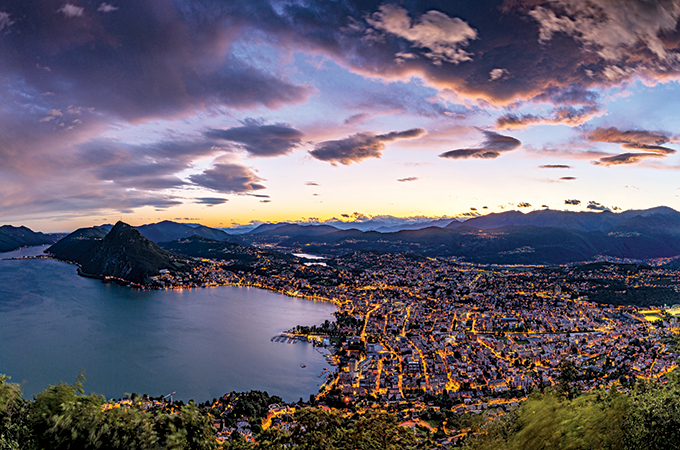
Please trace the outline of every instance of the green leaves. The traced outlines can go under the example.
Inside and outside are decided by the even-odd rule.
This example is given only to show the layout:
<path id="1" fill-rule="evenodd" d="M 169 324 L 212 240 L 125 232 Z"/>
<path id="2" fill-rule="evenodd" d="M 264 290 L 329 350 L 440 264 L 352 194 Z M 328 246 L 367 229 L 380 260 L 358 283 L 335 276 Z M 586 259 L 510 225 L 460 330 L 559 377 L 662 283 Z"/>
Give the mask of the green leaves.
<path id="1" fill-rule="evenodd" d="M 138 399 L 130 405 L 117 408 L 104 409 L 105 398 L 96 394 L 84 395 L 82 385 L 84 379 L 81 375 L 73 385 L 62 383 L 47 388 L 36 396 L 32 403 L 23 399 L 18 385 L 7 382 L 7 377 L 0 375 L 0 450 L 59 450 L 63 449 L 152 450 L 170 449 L 175 450 L 214 450 L 218 447 L 214 429 L 209 416 L 191 403 L 174 412 L 169 412 L 161 408 L 145 409 Z"/>

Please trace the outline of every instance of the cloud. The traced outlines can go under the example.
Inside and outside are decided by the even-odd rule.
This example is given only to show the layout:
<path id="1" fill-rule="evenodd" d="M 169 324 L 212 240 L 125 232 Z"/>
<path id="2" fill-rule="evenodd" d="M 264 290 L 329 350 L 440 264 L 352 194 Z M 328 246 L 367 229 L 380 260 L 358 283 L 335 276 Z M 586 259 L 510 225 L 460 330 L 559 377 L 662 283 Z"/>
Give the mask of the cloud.
<path id="1" fill-rule="evenodd" d="M 558 164 L 546 164 L 548 165 L 543 165 L 539 166 L 539 168 L 544 169 L 571 169 L 572 167 L 568 165 Z"/>
<path id="2" fill-rule="evenodd" d="M 217 205 L 223 204 L 229 201 L 230 200 L 226 198 L 214 197 L 201 197 L 194 199 L 197 200 L 193 203 L 199 204 L 206 205 L 210 207 Z"/>
<path id="3" fill-rule="evenodd" d="M 566 205 L 572 205 L 576 206 L 581 204 L 581 201 L 576 199 L 568 199 L 564 201 L 565 206 Z"/>
<path id="4" fill-rule="evenodd" d="M 671 149 L 660 146 L 670 141 L 670 137 L 666 133 L 660 132 L 641 130 L 630 130 L 624 131 L 614 127 L 605 128 L 600 127 L 586 134 L 589 141 L 599 142 L 618 143 L 630 149 L 654 149 L 656 152 L 665 154 L 676 153 Z"/>
<path id="5" fill-rule="evenodd" d="M 407 182 L 416 181 L 420 178 L 416 177 L 407 177 L 405 178 L 397 179 L 398 182 Z"/>
<path id="6" fill-rule="evenodd" d="M 407 10 L 399 6 L 391 4 L 384 4 L 379 7 L 379 11 L 366 18 L 367 22 L 378 30 L 397 36 L 411 42 L 413 47 L 425 50 L 424 56 L 430 59 L 437 65 L 447 62 L 457 64 L 471 59 L 471 54 L 461 48 L 466 46 L 470 40 L 476 39 L 478 33 L 464 21 L 456 17 L 450 17 L 440 11 L 432 10 L 423 14 L 417 22 L 412 23 Z M 398 52 L 398 57 L 402 62 L 405 58 L 403 52 Z"/>
<path id="7" fill-rule="evenodd" d="M 197 140 L 168 140 L 147 144 L 134 145 L 110 139 L 94 139 L 77 146 L 77 151 L 71 158 L 63 162 L 72 168 L 84 170 L 94 175 L 98 180 L 114 182 L 119 187 L 146 190 L 160 190 L 187 186 L 187 182 L 177 177 L 177 174 L 190 168 L 193 160 L 197 158 L 211 155 L 220 150 L 213 142 L 201 139 Z"/>
<path id="8" fill-rule="evenodd" d="M 74 5 L 70 3 L 66 3 L 60 8 L 56 11 L 63 13 L 67 17 L 82 17 L 84 13 L 84 8 Z"/>
<path id="9" fill-rule="evenodd" d="M 303 133 L 287 124 L 281 124 L 265 125 L 251 119 L 244 121 L 244 126 L 225 129 L 210 129 L 203 134 L 207 137 L 213 139 L 230 141 L 239 144 L 239 147 L 247 151 L 251 156 L 268 157 L 281 156 L 289 153 L 301 144 L 301 140 Z"/>
<path id="10" fill-rule="evenodd" d="M 382 135 L 378 135 L 371 133 L 358 133 L 341 140 L 325 141 L 317 144 L 313 150 L 309 152 L 311 156 L 322 161 L 327 161 L 334 165 L 338 163 L 346 165 L 361 161 L 368 158 L 381 158 L 381 153 L 385 148 L 385 142 L 389 142 L 404 139 L 410 139 L 419 137 L 427 132 L 421 128 L 415 128 L 399 132 L 392 132 Z"/>
<path id="11" fill-rule="evenodd" d="M 507 69 L 497 68 L 493 68 L 489 73 L 489 80 L 491 81 L 495 81 L 501 79 L 504 75 L 508 75 L 509 73 Z"/>
<path id="12" fill-rule="evenodd" d="M 516 205 L 520 208 L 527 208 L 533 206 L 530 203 L 526 202 L 521 202 Z"/>
<path id="13" fill-rule="evenodd" d="M 589 201 L 587 207 L 587 209 L 599 211 L 609 211 L 611 210 L 607 207 L 603 205 L 598 202 L 593 201 Z"/>
<path id="14" fill-rule="evenodd" d="M 211 168 L 199 174 L 191 175 L 189 178 L 194 184 L 218 192 L 229 194 L 240 194 L 260 190 L 266 187 L 259 183 L 264 180 L 256 175 L 251 169 L 237 164 L 229 163 L 217 163 Z"/>
<path id="15" fill-rule="evenodd" d="M 352 115 L 345 119 L 344 124 L 347 125 L 351 125 L 355 124 L 360 123 L 370 117 L 367 113 L 358 113 L 353 115 Z"/>
<path id="16" fill-rule="evenodd" d="M 654 131 L 640 130 L 620 130 L 615 127 L 604 128 L 600 127 L 585 134 L 586 139 L 592 142 L 613 143 L 620 144 L 621 148 L 628 150 L 638 150 L 639 153 L 627 152 L 612 156 L 603 157 L 594 163 L 599 165 L 616 165 L 633 164 L 648 158 L 661 158 L 676 153 L 676 151 L 663 145 L 671 140 L 671 137 L 666 133 Z"/>
<path id="17" fill-rule="evenodd" d="M 652 53 L 661 60 L 668 60 L 672 58 L 660 35 L 675 31 L 680 13 L 680 5 L 674 1 L 648 1 L 634 0 L 622 2 L 615 0 L 555 0 L 533 9 L 529 14 L 540 24 L 539 37 L 541 42 L 549 42 L 556 33 L 565 33 L 583 44 L 584 48 L 596 53 L 605 60 L 616 61 L 626 55 L 629 49 L 640 47 Z"/>
<path id="18" fill-rule="evenodd" d="M 15 22 L 11 20 L 11 18 L 10 14 L 6 12 L 0 11 L 0 32 L 1 32 L 6 29 L 13 25 Z"/>
<path id="19" fill-rule="evenodd" d="M 612 156 L 600 158 L 599 160 L 595 161 L 595 165 L 601 165 L 608 166 L 621 165 L 634 164 L 642 161 L 649 158 L 662 158 L 663 155 L 656 153 L 624 153 Z"/>
<path id="20" fill-rule="evenodd" d="M 97 10 L 98 12 L 109 13 L 118 10 L 118 7 L 112 5 L 104 2 L 102 2 L 99 6 Z"/>
<path id="21" fill-rule="evenodd" d="M 231 47 L 249 23 L 229 8 L 207 3 L 200 8 L 186 8 L 166 0 L 135 3 L 135 8 L 119 8 L 112 2 L 99 3 L 98 11 L 105 14 L 88 14 L 89 10 L 72 3 L 61 4 L 56 9 L 52 2 L 14 2 L 0 13 L 5 26 L 21 17 L 10 29 L 14 32 L 3 35 L 3 51 L 0 55 L 0 77 L 21 79 L 25 94 L 51 92 L 60 106 L 75 105 L 95 108 L 99 115 L 134 122 L 162 118 L 170 118 L 226 106 L 239 109 L 258 107 L 276 108 L 305 101 L 315 90 L 309 86 L 295 84 L 288 80 L 285 71 L 251 57 L 238 57 Z M 34 73 L 36 62 L 51 69 L 52 76 Z"/>
<path id="22" fill-rule="evenodd" d="M 564 176 L 566 177 L 561 177 L 560 180 L 569 181 L 575 180 L 578 178 L 570 176 Z"/>
<path id="23" fill-rule="evenodd" d="M 450 150 L 439 155 L 441 158 L 462 159 L 471 158 L 490 159 L 494 159 L 498 157 L 503 153 L 517 149 L 522 145 L 518 139 L 508 136 L 503 135 L 487 130 L 480 130 L 485 136 L 485 140 L 476 148 Z"/>
<path id="24" fill-rule="evenodd" d="M 602 110 L 596 105 L 592 106 L 588 105 L 579 108 L 571 106 L 562 106 L 554 109 L 550 115 L 545 116 L 529 114 L 518 115 L 510 113 L 498 117 L 496 121 L 496 127 L 500 129 L 519 129 L 534 125 L 540 124 L 578 126 L 601 114 Z"/>
<path id="25" fill-rule="evenodd" d="M 308 181 L 304 183 L 306 186 L 320 186 L 317 182 L 311 181 Z"/>

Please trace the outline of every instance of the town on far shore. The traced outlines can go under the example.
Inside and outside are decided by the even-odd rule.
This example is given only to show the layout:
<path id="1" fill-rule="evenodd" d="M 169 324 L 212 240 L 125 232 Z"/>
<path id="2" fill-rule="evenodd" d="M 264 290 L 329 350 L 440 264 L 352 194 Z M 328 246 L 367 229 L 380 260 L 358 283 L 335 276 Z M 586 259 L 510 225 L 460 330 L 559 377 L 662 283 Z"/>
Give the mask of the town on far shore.
<path id="1" fill-rule="evenodd" d="M 152 278 L 150 288 L 181 289 L 227 285 L 255 287 L 318 301 L 330 301 L 338 307 L 335 320 L 309 326 L 297 326 L 271 341 L 280 342 L 304 341 L 329 349 L 327 357 L 334 369 L 318 375 L 326 380 L 312 401 L 324 407 L 378 408 L 399 413 L 406 424 L 432 428 L 431 418 L 444 406 L 459 414 L 483 416 L 486 420 L 509 411 L 533 391 L 558 384 L 565 373 L 572 373 L 570 382 L 580 390 L 614 387 L 623 391 L 637 379 L 661 380 L 677 367 L 680 306 L 673 302 L 680 297 L 680 271 L 641 264 L 602 262 L 568 266 L 484 266 L 462 263 L 454 258 L 429 258 L 416 255 L 360 251 L 334 259 L 301 259 L 286 264 L 254 252 L 254 263 L 234 271 L 237 261 L 195 258 L 185 271 L 166 272 Z M 470 421 L 443 421 L 439 422 L 449 440 L 466 435 Z M 273 408 L 264 421 L 269 424 L 290 420 L 295 406 Z"/>

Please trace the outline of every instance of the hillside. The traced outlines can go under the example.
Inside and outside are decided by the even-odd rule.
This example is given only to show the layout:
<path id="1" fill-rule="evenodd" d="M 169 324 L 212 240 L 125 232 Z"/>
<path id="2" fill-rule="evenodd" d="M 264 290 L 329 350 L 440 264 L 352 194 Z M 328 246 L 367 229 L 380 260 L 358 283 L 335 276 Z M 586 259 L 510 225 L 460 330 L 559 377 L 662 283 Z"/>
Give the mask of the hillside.
<path id="1" fill-rule="evenodd" d="M 160 248 L 155 244 L 144 237 L 134 228 L 122 222 L 118 222 L 108 233 L 102 236 L 105 230 L 91 228 L 78 230 L 46 250 L 57 258 L 78 263 L 83 273 L 88 275 L 113 277 L 140 284 L 144 284 L 148 278 L 157 274 L 163 269 L 174 270 L 176 266 L 173 261 L 171 253 Z"/>
<path id="2" fill-rule="evenodd" d="M 16 227 L 9 225 L 0 226 L 0 252 L 8 252 L 22 247 L 49 244 L 53 243 L 57 240 L 55 236 L 44 234 L 39 232 L 35 232 L 24 226 Z"/>
<path id="3" fill-rule="evenodd" d="M 163 221 L 158 223 L 143 225 L 136 228 L 142 235 L 154 243 L 174 241 L 196 235 L 217 240 L 225 240 L 231 237 L 227 232 L 201 225 L 197 226 L 191 226 L 186 224 L 169 221 Z"/>
<path id="4" fill-rule="evenodd" d="M 646 211 L 628 211 L 620 214 L 608 213 L 578 213 L 558 211 L 537 211 L 526 214 L 514 211 L 475 218 L 462 223 L 453 223 L 447 228 L 432 227 L 418 230 L 407 230 L 393 233 L 364 232 L 357 230 L 339 231 L 321 235 L 297 235 L 277 242 L 280 247 L 302 250 L 311 253 L 331 256 L 359 250 L 372 250 L 394 252 L 411 252 L 433 257 L 449 256 L 458 257 L 471 262 L 490 264 L 563 264 L 605 258 L 632 259 L 640 260 L 672 257 L 680 254 L 680 213 L 669 208 L 656 208 Z"/>

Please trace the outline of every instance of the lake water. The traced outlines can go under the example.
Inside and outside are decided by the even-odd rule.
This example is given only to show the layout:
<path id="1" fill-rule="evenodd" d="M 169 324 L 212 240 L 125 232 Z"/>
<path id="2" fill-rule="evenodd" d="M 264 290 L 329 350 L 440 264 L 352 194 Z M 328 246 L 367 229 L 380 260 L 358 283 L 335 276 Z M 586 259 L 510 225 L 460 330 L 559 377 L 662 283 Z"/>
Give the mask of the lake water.
<path id="1" fill-rule="evenodd" d="M 228 286 L 214 288 L 173 291 L 141 291 L 77 276 L 75 266 L 51 260 L 0 260 L 0 372 L 12 376 L 12 382 L 21 383 L 26 398 L 59 381 L 71 383 L 82 368 L 86 372 L 85 390 L 116 398 L 134 392 L 157 396 L 176 391 L 175 399 L 205 401 L 231 391 L 264 390 L 290 401 L 316 393 L 322 381 L 318 376 L 327 365 L 322 355 L 308 343 L 287 344 L 271 342 L 273 336 L 294 326 L 318 324 L 331 318 L 336 308 L 331 304 L 293 298 L 260 289 Z"/>

